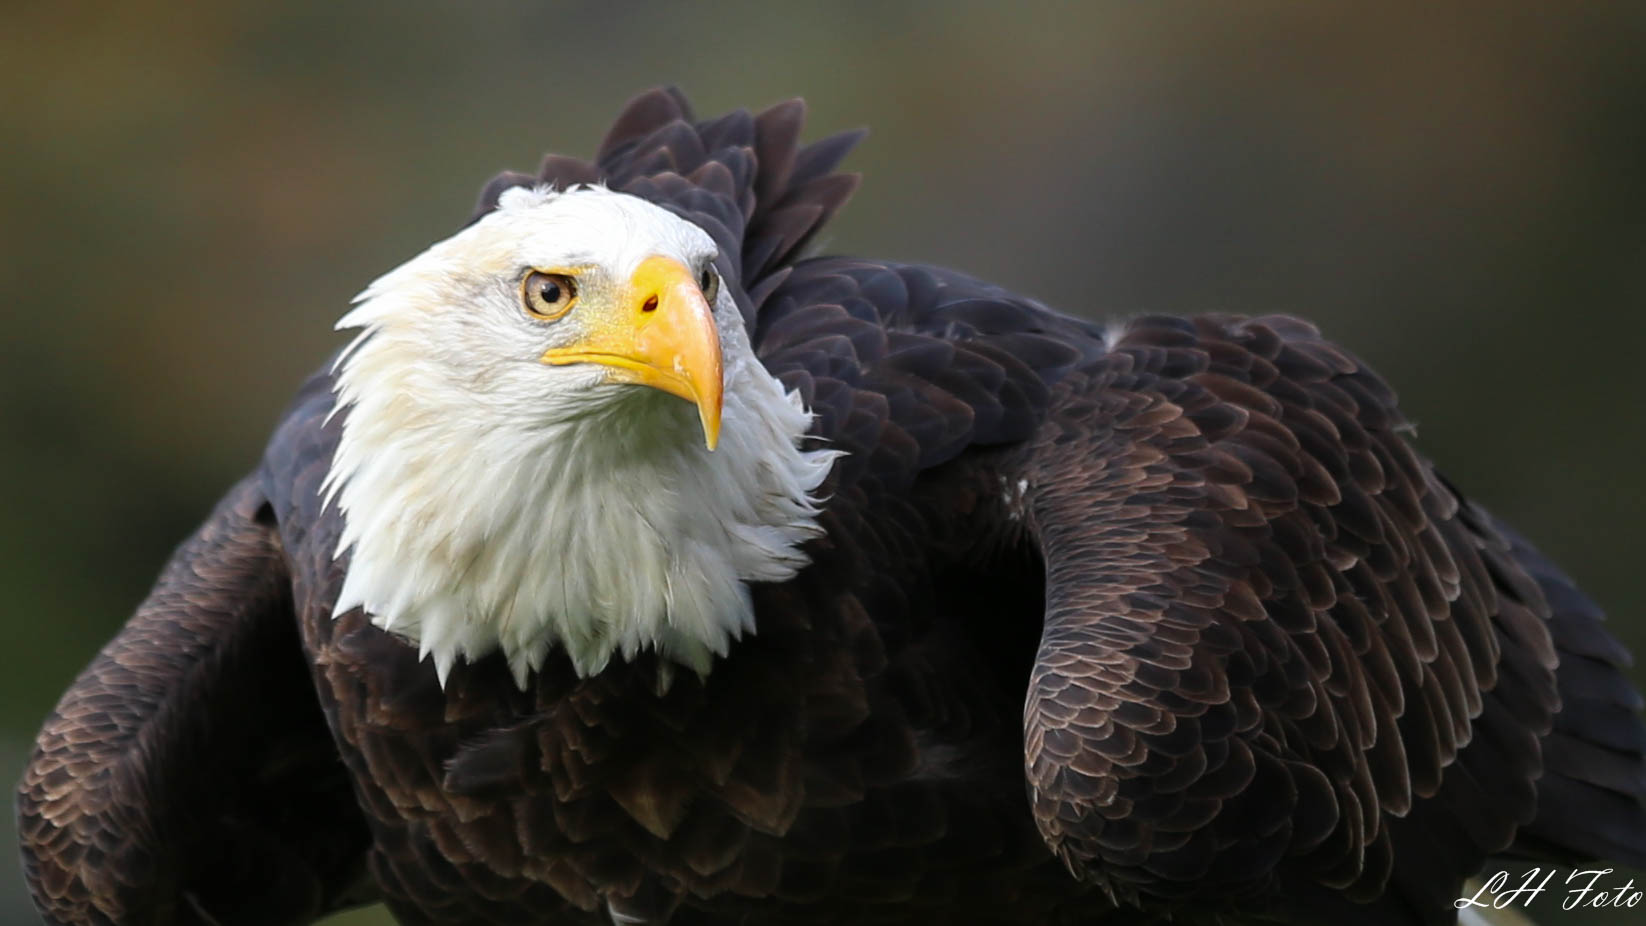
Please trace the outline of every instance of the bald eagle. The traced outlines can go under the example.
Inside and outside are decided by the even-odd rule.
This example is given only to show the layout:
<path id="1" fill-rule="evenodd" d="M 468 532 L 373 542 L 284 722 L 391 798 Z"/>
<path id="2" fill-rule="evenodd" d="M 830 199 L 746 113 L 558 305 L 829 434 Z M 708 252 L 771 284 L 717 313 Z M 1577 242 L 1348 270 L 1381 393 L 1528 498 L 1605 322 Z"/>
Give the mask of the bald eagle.
<path id="1" fill-rule="evenodd" d="M 19 791 L 24 868 L 40 911 L 53 924 L 292 924 L 379 899 L 404 923 L 1216 922 L 1450 923 L 1463 881 L 1493 856 L 1646 864 L 1646 726 L 1601 612 L 1547 558 L 1447 482 L 1417 453 L 1389 386 L 1350 353 L 1293 317 L 1145 317 L 1094 325 L 947 269 L 804 253 L 858 182 L 837 170 L 856 133 L 801 146 L 800 102 L 698 122 L 675 90 L 634 99 L 590 162 L 550 155 L 535 174 L 506 173 L 487 185 L 471 223 L 371 284 L 339 322 L 355 339 L 301 390 L 258 464 L 175 554 L 153 591 L 47 717 Z"/>

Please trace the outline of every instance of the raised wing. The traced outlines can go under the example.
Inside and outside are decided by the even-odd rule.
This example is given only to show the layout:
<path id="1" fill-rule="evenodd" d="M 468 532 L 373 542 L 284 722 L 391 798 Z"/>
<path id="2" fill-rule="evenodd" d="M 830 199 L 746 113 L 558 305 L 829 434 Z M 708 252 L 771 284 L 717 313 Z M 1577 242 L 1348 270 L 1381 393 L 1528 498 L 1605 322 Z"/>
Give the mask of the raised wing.
<path id="1" fill-rule="evenodd" d="M 45 723 L 20 786 L 18 813 L 25 872 L 41 913 L 51 923 L 293 924 L 310 922 L 327 911 L 372 899 L 362 875 L 368 836 L 313 691 L 298 643 L 284 558 L 260 497 L 248 479 L 229 494 L 195 536 L 181 547 L 133 618 L 75 681 Z"/>
<path id="2" fill-rule="evenodd" d="M 1332 891 L 1362 902 L 1379 922 L 1450 922 L 1458 884 L 1491 854 L 1515 850 L 1569 858 L 1602 855 L 1639 865 L 1646 855 L 1640 703 L 1619 671 L 1624 655 L 1598 625 L 1598 613 L 1559 573 L 1443 482 L 1413 450 L 1391 391 L 1373 372 L 1301 321 L 1273 318 L 1142 319 L 1115 333 L 1109 356 L 1058 385 L 1047 423 L 1007 470 L 1024 481 L 1027 521 L 1047 565 L 1046 618 L 1026 705 L 1026 768 L 1037 821 L 1048 842 L 1078 876 L 1105 882 L 1118 897 L 1160 901 L 1275 895 L 1303 903 Z"/>

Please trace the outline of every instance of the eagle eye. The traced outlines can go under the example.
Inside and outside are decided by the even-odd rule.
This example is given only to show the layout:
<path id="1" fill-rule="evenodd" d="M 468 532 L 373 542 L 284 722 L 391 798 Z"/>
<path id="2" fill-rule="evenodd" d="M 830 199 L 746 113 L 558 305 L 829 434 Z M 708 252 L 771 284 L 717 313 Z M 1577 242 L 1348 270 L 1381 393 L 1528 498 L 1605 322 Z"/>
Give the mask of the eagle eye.
<path id="1" fill-rule="evenodd" d="M 712 262 L 704 264 L 698 281 L 700 289 L 706 301 L 712 305 L 715 301 L 719 286 L 719 275 L 715 272 Z"/>
<path id="2" fill-rule="evenodd" d="M 540 319 L 551 320 L 561 317 L 570 309 L 576 297 L 577 289 L 575 281 L 566 274 L 534 270 L 526 275 L 522 287 L 523 304 L 528 314 Z"/>

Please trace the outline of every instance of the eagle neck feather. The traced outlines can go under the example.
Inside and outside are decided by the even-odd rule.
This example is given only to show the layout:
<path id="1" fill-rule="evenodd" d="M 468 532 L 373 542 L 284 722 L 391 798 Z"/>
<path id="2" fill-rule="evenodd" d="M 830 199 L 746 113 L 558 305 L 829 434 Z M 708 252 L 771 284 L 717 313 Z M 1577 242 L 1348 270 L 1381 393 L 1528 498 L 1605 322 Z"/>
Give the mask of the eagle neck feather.
<path id="1" fill-rule="evenodd" d="M 336 556 L 350 556 L 334 616 L 361 606 L 374 624 L 418 644 L 421 657 L 432 657 L 442 684 L 459 656 L 471 662 L 500 648 L 521 688 L 553 648 L 564 648 L 580 676 L 599 672 L 615 653 L 628 660 L 647 647 L 703 676 L 736 638 L 755 629 L 747 581 L 785 581 L 807 564 L 799 545 L 818 534 L 816 491 L 839 453 L 799 448 L 812 416 L 753 358 L 742 331 L 725 332 L 728 349 L 722 439 L 716 452 L 704 448 L 694 410 L 686 402 L 642 387 L 627 387 L 527 431 L 439 407 L 416 364 L 395 363 L 393 333 L 366 331 L 345 353 L 337 375 L 338 406 L 347 415 L 325 488 L 345 520 Z"/>

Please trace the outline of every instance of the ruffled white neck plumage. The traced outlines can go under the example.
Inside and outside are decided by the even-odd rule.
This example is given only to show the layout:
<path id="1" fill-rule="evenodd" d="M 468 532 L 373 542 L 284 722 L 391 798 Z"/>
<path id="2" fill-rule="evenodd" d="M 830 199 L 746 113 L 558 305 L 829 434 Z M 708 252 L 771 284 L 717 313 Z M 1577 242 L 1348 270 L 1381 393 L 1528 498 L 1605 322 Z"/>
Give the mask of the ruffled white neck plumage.
<path id="1" fill-rule="evenodd" d="M 721 446 L 711 454 L 703 445 L 694 410 L 677 398 L 636 386 L 626 402 L 543 429 L 537 440 L 522 444 L 514 435 L 455 420 L 414 427 L 398 404 L 394 371 L 374 365 L 368 340 L 340 371 L 341 393 L 354 397 L 331 472 L 346 525 L 339 551 L 353 550 L 336 613 L 363 606 L 376 625 L 418 643 L 421 656 L 432 656 L 442 681 L 459 655 L 471 661 L 501 648 L 522 688 L 553 647 L 563 647 L 582 676 L 600 671 L 615 652 L 627 660 L 645 647 L 701 673 L 755 622 L 745 582 L 788 580 L 807 562 L 798 545 L 818 533 L 811 494 L 826 476 L 833 453 L 797 449 L 810 416 L 763 371 L 729 370 Z"/>
<path id="2" fill-rule="evenodd" d="M 393 304 L 426 291 L 427 267 L 399 282 L 393 274 L 376 284 L 341 324 L 366 328 L 338 365 L 336 389 L 344 427 L 326 484 L 346 520 L 337 555 L 352 556 L 334 614 L 361 606 L 376 625 L 416 643 L 423 657 L 432 657 L 442 682 L 459 656 L 470 662 L 500 648 L 522 688 L 553 648 L 563 648 L 581 676 L 599 672 L 615 653 L 627 661 L 646 647 L 703 675 L 738 636 L 756 629 L 746 582 L 787 580 L 806 564 L 800 545 L 820 532 L 814 495 L 837 453 L 799 449 L 810 419 L 797 394 L 787 394 L 754 357 L 729 297 L 717 312 L 726 366 L 721 442 L 715 451 L 706 450 L 694 408 L 678 398 L 645 387 L 614 387 L 601 401 L 564 402 L 528 425 L 477 412 L 473 395 L 430 387 L 426 362 L 392 319 L 411 308 Z"/>

